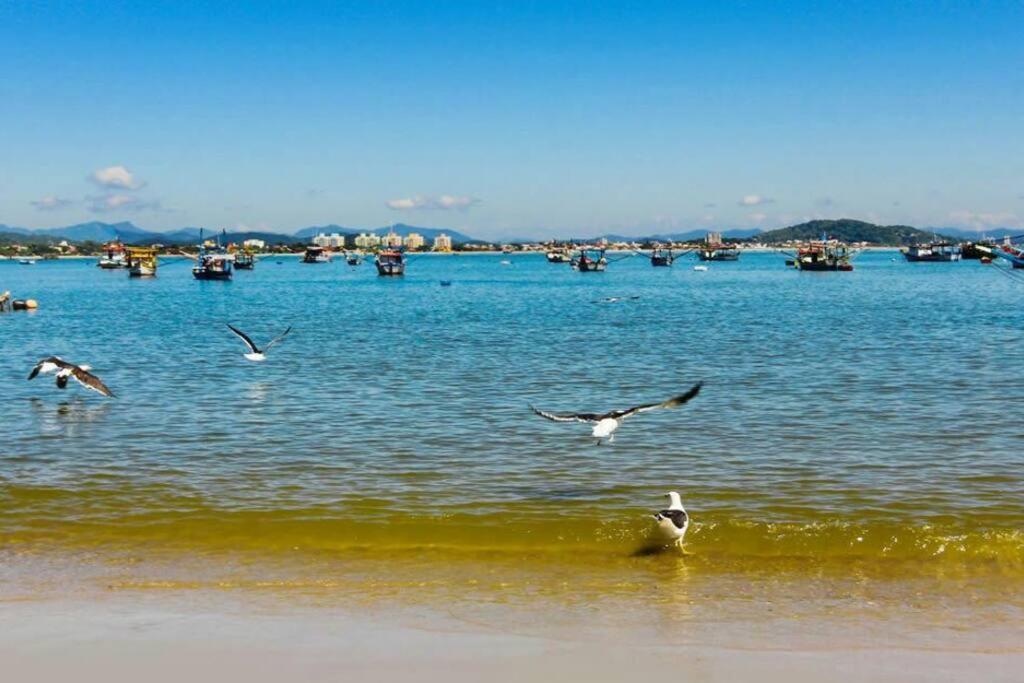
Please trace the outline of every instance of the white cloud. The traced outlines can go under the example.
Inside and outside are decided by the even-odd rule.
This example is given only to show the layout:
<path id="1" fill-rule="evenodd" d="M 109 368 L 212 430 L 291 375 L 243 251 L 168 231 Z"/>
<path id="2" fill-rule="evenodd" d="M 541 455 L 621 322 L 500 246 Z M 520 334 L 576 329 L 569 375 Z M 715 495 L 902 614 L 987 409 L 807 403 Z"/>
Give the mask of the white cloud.
<path id="1" fill-rule="evenodd" d="M 154 200 L 145 200 L 135 196 L 115 193 L 103 195 L 86 197 L 89 202 L 88 207 L 90 211 L 99 213 L 117 211 L 161 210 L 160 201 Z"/>
<path id="2" fill-rule="evenodd" d="M 422 209 L 445 210 L 465 210 L 479 203 L 480 200 L 469 196 L 441 195 L 436 197 L 419 195 L 411 197 L 388 200 L 386 203 L 389 209 L 402 211 Z"/>
<path id="3" fill-rule="evenodd" d="M 754 194 L 743 196 L 738 204 L 741 206 L 757 206 L 771 203 L 775 200 L 769 198 Z"/>
<path id="4" fill-rule="evenodd" d="M 119 165 L 109 167 L 98 169 L 94 172 L 90 178 L 92 181 L 103 187 L 124 189 L 125 190 L 136 190 L 141 188 L 146 184 L 138 179 L 126 167 Z"/>
<path id="5" fill-rule="evenodd" d="M 74 202 L 71 200 L 62 198 L 52 195 L 48 195 L 29 203 L 38 210 L 46 211 L 62 209 L 71 206 Z"/>
<path id="6" fill-rule="evenodd" d="M 1003 227 L 1016 227 L 1020 225 L 1020 221 L 1016 214 L 1009 212 L 975 212 L 967 210 L 949 212 L 949 218 L 964 227 L 974 230 L 980 231 L 992 228 Z"/>
<path id="7" fill-rule="evenodd" d="M 387 205 L 390 209 L 397 210 L 410 210 L 418 208 L 424 208 L 427 199 L 420 197 L 414 197 L 412 198 L 405 198 L 389 200 L 387 201 Z"/>
<path id="8" fill-rule="evenodd" d="M 748 215 L 749 220 L 755 224 L 759 224 L 764 222 L 767 218 L 767 215 L 763 213 L 752 213 Z"/>

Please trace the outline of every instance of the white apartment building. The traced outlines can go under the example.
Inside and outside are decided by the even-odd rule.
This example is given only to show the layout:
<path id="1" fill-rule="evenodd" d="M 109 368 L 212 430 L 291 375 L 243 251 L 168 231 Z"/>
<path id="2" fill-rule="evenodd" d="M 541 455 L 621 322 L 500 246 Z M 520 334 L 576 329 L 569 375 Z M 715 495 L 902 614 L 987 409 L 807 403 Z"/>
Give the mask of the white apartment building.
<path id="1" fill-rule="evenodd" d="M 338 233 L 333 233 L 329 235 L 324 233 L 320 233 L 311 239 L 313 245 L 325 248 L 345 248 L 345 236 Z"/>
<path id="2" fill-rule="evenodd" d="M 406 249 L 413 250 L 422 248 L 425 244 L 425 240 L 422 235 L 412 232 L 407 235 L 404 239 L 404 245 Z"/>
<path id="3" fill-rule="evenodd" d="M 451 237 L 443 233 L 439 233 L 433 240 L 433 251 L 442 252 L 447 252 L 452 251 L 452 242 Z"/>
<path id="4" fill-rule="evenodd" d="M 357 248 L 366 249 L 372 249 L 378 247 L 381 243 L 381 239 L 378 235 L 371 233 L 361 233 L 354 238 L 354 243 Z"/>

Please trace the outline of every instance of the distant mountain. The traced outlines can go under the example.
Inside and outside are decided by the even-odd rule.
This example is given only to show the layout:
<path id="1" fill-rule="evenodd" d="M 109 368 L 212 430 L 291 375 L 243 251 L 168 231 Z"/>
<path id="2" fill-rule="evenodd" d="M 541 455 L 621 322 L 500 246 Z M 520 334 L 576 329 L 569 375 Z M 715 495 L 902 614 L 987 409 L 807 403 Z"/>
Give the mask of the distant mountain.
<path id="1" fill-rule="evenodd" d="M 40 239 L 21 232 L 13 232 L 9 226 L 0 225 L 0 245 L 8 245 L 14 243 L 40 243 Z M 43 238 L 42 244 L 47 242 L 50 238 Z"/>
<path id="2" fill-rule="evenodd" d="M 572 237 L 573 241 L 584 242 L 595 242 L 602 239 L 612 242 L 683 242 L 703 240 L 709 231 L 716 231 L 721 232 L 724 238 L 745 239 L 761 234 L 761 230 L 756 228 L 748 229 L 736 228 L 738 229 L 703 229 L 674 233 L 657 233 L 642 235 L 625 235 L 614 233 L 608 233 L 600 235 L 587 237 Z M 530 239 L 522 240 L 501 240 L 507 242 L 533 242 L 538 240 Z"/>
<path id="3" fill-rule="evenodd" d="M 307 240 L 321 233 L 328 234 L 336 233 L 344 235 L 356 235 L 366 232 L 382 236 L 392 231 L 399 235 L 404 237 L 411 233 L 417 233 L 423 236 L 428 242 L 438 235 L 444 233 L 451 237 L 454 243 L 464 243 L 476 241 L 473 238 L 454 230 L 413 226 L 399 223 L 391 226 L 369 229 L 346 227 L 334 224 L 303 228 L 292 234 L 297 241 Z"/>
<path id="4" fill-rule="evenodd" d="M 1001 238 L 1007 236 L 1018 236 L 1024 233 L 1024 229 L 1020 228 L 1002 227 L 994 227 L 985 229 L 980 231 L 951 227 L 922 228 L 927 232 L 933 232 L 965 240 L 978 240 L 984 238 Z"/>
<path id="5" fill-rule="evenodd" d="M 298 242 L 309 241 L 292 235 L 262 231 L 254 231 L 232 232 L 227 232 L 227 241 L 232 242 L 237 244 L 252 239 L 256 239 L 261 240 L 270 245 L 292 244 Z"/>
<path id="6" fill-rule="evenodd" d="M 763 242 L 818 239 L 823 233 L 845 241 L 889 245 L 900 245 L 931 241 L 935 235 L 955 239 L 977 239 L 982 236 L 1000 237 L 1024 232 L 1021 228 L 994 228 L 981 232 L 955 228 L 933 228 L 919 229 L 904 225 L 885 226 L 849 219 L 819 220 L 765 232 L 755 229 L 720 229 L 724 237 L 736 239 L 756 239 Z M 75 242 L 90 241 L 103 242 L 118 238 L 133 244 L 196 244 L 201 230 L 197 227 L 186 227 L 164 232 L 144 230 L 130 222 L 108 223 L 95 221 L 73 225 L 33 230 L 0 224 L 0 233 L 7 242 L 17 241 L 39 243 L 51 243 L 64 239 Z M 318 233 L 352 235 L 367 231 L 382 236 L 393 230 L 404 237 L 413 232 L 421 234 L 429 243 L 440 233 L 448 234 L 455 243 L 466 244 L 482 242 L 456 230 L 399 224 L 370 229 L 363 229 L 332 224 L 302 228 L 291 234 L 263 231 L 239 231 L 226 233 L 229 241 L 240 242 L 249 239 L 260 239 L 270 244 L 288 244 L 296 242 L 307 242 Z M 681 242 L 703 239 L 707 229 L 673 233 L 658 233 L 642 236 L 611 234 L 595 236 L 573 236 L 580 241 L 595 241 L 601 238 L 614 242 L 676 241 Z M 504 239 L 497 242 L 533 242 L 535 239 Z M 212 237 L 221 232 L 215 229 L 205 229 L 205 235 Z"/>
<path id="7" fill-rule="evenodd" d="M 74 242 L 90 241 L 104 242 L 119 238 L 124 242 L 141 245 L 160 244 L 193 244 L 199 239 L 200 227 L 187 227 L 164 232 L 151 231 L 140 228 L 131 222 L 109 223 L 95 221 L 67 226 L 32 230 L 19 227 L 0 224 L 0 234 L 6 235 L 9 241 L 20 235 L 23 241 L 41 242 L 64 239 Z M 351 235 L 367 232 L 384 235 L 393 230 L 404 237 L 412 232 L 420 233 L 428 242 L 441 233 L 449 235 L 455 243 L 470 243 L 475 239 L 455 230 L 421 227 L 402 224 L 371 229 L 352 228 L 334 224 L 302 228 L 291 234 L 263 231 L 236 231 L 227 233 L 227 241 L 238 242 L 247 239 L 261 239 L 270 244 L 289 244 L 297 242 L 305 242 L 320 233 Z M 205 229 L 205 235 L 211 237 L 222 233 L 216 229 Z"/>
<path id="8" fill-rule="evenodd" d="M 189 243 L 193 243 L 198 240 L 201 228 L 196 227 L 186 227 L 174 231 L 154 234 L 152 238 L 144 243 L 178 244 Z M 215 231 L 208 231 L 206 232 L 211 234 Z"/>
<path id="9" fill-rule="evenodd" d="M 32 231 L 28 229 L 14 226 L 9 226 L 4 224 L 0 224 L 0 232 L 7 235 L 24 234 L 30 234 Z"/>
<path id="10" fill-rule="evenodd" d="M 936 237 L 935 233 L 903 225 L 884 226 L 851 219 L 816 220 L 788 227 L 760 233 L 756 240 L 765 243 L 772 243 L 818 239 L 825 235 L 847 242 L 863 242 L 880 245 L 905 245 L 931 241 Z M 940 238 L 945 237 L 939 233 Z"/>
<path id="11" fill-rule="evenodd" d="M 708 232 L 721 232 L 723 238 L 740 239 L 748 239 L 760 235 L 763 231 L 758 228 L 751 228 L 747 229 L 739 228 L 733 229 L 712 230 L 707 229 L 695 230 L 683 233 L 674 233 L 662 235 L 654 235 L 655 239 L 667 241 L 669 240 L 682 242 L 698 240 L 703 240 L 706 236 Z"/>
<path id="12" fill-rule="evenodd" d="M 320 226 L 313 226 L 301 229 L 293 233 L 292 236 L 301 240 L 308 239 L 322 233 L 329 235 L 335 233 L 347 235 L 359 234 L 360 230 L 346 227 L 335 224 Z"/>
<path id="13" fill-rule="evenodd" d="M 404 237 L 413 232 L 420 234 L 429 242 L 438 235 L 443 233 L 449 236 L 454 243 L 465 243 L 479 241 L 463 233 L 449 229 L 422 227 L 408 225 L 399 223 L 394 225 L 375 229 L 370 231 L 378 235 L 385 235 L 393 230 L 395 233 Z"/>
<path id="14" fill-rule="evenodd" d="M 141 229 L 130 222 L 123 222 L 112 224 L 95 221 L 63 227 L 40 229 L 31 232 L 35 235 L 43 235 L 73 241 L 92 241 L 103 242 L 120 237 L 124 242 L 138 242 L 159 234 Z"/>

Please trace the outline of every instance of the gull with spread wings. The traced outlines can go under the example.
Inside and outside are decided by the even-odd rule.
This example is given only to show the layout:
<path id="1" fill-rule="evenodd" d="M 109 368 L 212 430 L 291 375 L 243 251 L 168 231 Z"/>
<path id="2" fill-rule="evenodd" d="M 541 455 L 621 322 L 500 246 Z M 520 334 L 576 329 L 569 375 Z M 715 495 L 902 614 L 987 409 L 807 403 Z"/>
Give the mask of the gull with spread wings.
<path id="1" fill-rule="evenodd" d="M 612 443 L 614 439 L 614 433 L 619 427 L 622 420 L 637 414 L 659 409 L 673 408 L 684 404 L 697 396 L 704 382 L 698 382 L 685 393 L 674 397 L 662 402 L 645 404 L 621 410 L 615 410 L 605 413 L 559 413 L 543 411 L 531 406 L 531 410 L 538 415 L 552 421 L 559 422 L 580 422 L 593 424 L 592 436 L 597 439 L 597 445 L 601 444 L 602 439 L 608 438 L 608 443 Z"/>
<path id="2" fill-rule="evenodd" d="M 249 353 L 243 354 L 245 358 L 251 361 L 262 361 L 266 360 L 266 352 L 280 341 L 292 330 L 291 325 L 281 334 L 269 342 L 261 349 L 255 344 L 251 338 L 241 331 L 229 324 L 226 326 L 243 341 L 249 349 Z"/>
<path id="3" fill-rule="evenodd" d="M 34 367 L 27 379 L 32 380 L 40 374 L 47 374 L 56 371 L 56 386 L 61 389 L 66 389 L 69 379 L 73 378 L 83 386 L 107 397 L 114 397 L 114 395 L 102 381 L 90 372 L 91 368 L 89 365 L 76 365 L 63 360 L 56 356 L 50 356 L 39 361 Z"/>

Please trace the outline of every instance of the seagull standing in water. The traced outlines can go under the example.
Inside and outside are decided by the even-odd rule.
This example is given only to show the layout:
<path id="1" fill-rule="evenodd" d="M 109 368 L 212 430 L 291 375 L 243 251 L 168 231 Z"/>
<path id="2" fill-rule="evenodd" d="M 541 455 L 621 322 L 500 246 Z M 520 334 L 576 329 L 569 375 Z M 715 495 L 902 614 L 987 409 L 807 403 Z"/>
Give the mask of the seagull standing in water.
<path id="1" fill-rule="evenodd" d="M 56 356 L 51 356 L 41 360 L 35 365 L 27 379 L 31 380 L 40 374 L 47 374 L 56 371 L 56 386 L 61 389 L 66 389 L 69 379 L 73 378 L 83 386 L 99 393 L 107 397 L 114 397 L 114 395 L 104 383 L 97 377 L 89 372 L 92 368 L 88 365 L 77 365 L 67 362 Z"/>
<path id="2" fill-rule="evenodd" d="M 637 414 L 659 409 L 672 408 L 685 404 L 698 395 L 704 382 L 698 382 L 685 393 L 659 403 L 645 404 L 621 410 L 616 410 L 601 414 L 591 413 L 557 413 L 542 411 L 530 405 L 531 410 L 536 414 L 549 420 L 557 422 L 582 422 L 595 424 L 592 430 L 592 436 L 597 439 L 597 445 L 601 444 L 602 439 L 608 438 L 608 443 L 614 442 L 614 433 L 619 427 L 622 420 Z"/>
<path id="3" fill-rule="evenodd" d="M 243 341 L 249 349 L 249 353 L 243 354 L 246 359 L 257 362 L 266 360 L 265 353 L 284 338 L 288 334 L 292 328 L 290 326 L 281 334 L 266 344 L 262 350 L 253 342 L 251 338 L 241 331 L 229 324 L 226 326 Z"/>
<path id="4" fill-rule="evenodd" d="M 682 504 L 679 493 L 673 491 L 666 494 L 669 499 L 669 507 L 653 515 L 657 525 L 657 532 L 661 540 L 668 544 L 673 544 L 681 548 L 689 523 L 689 518 Z"/>

